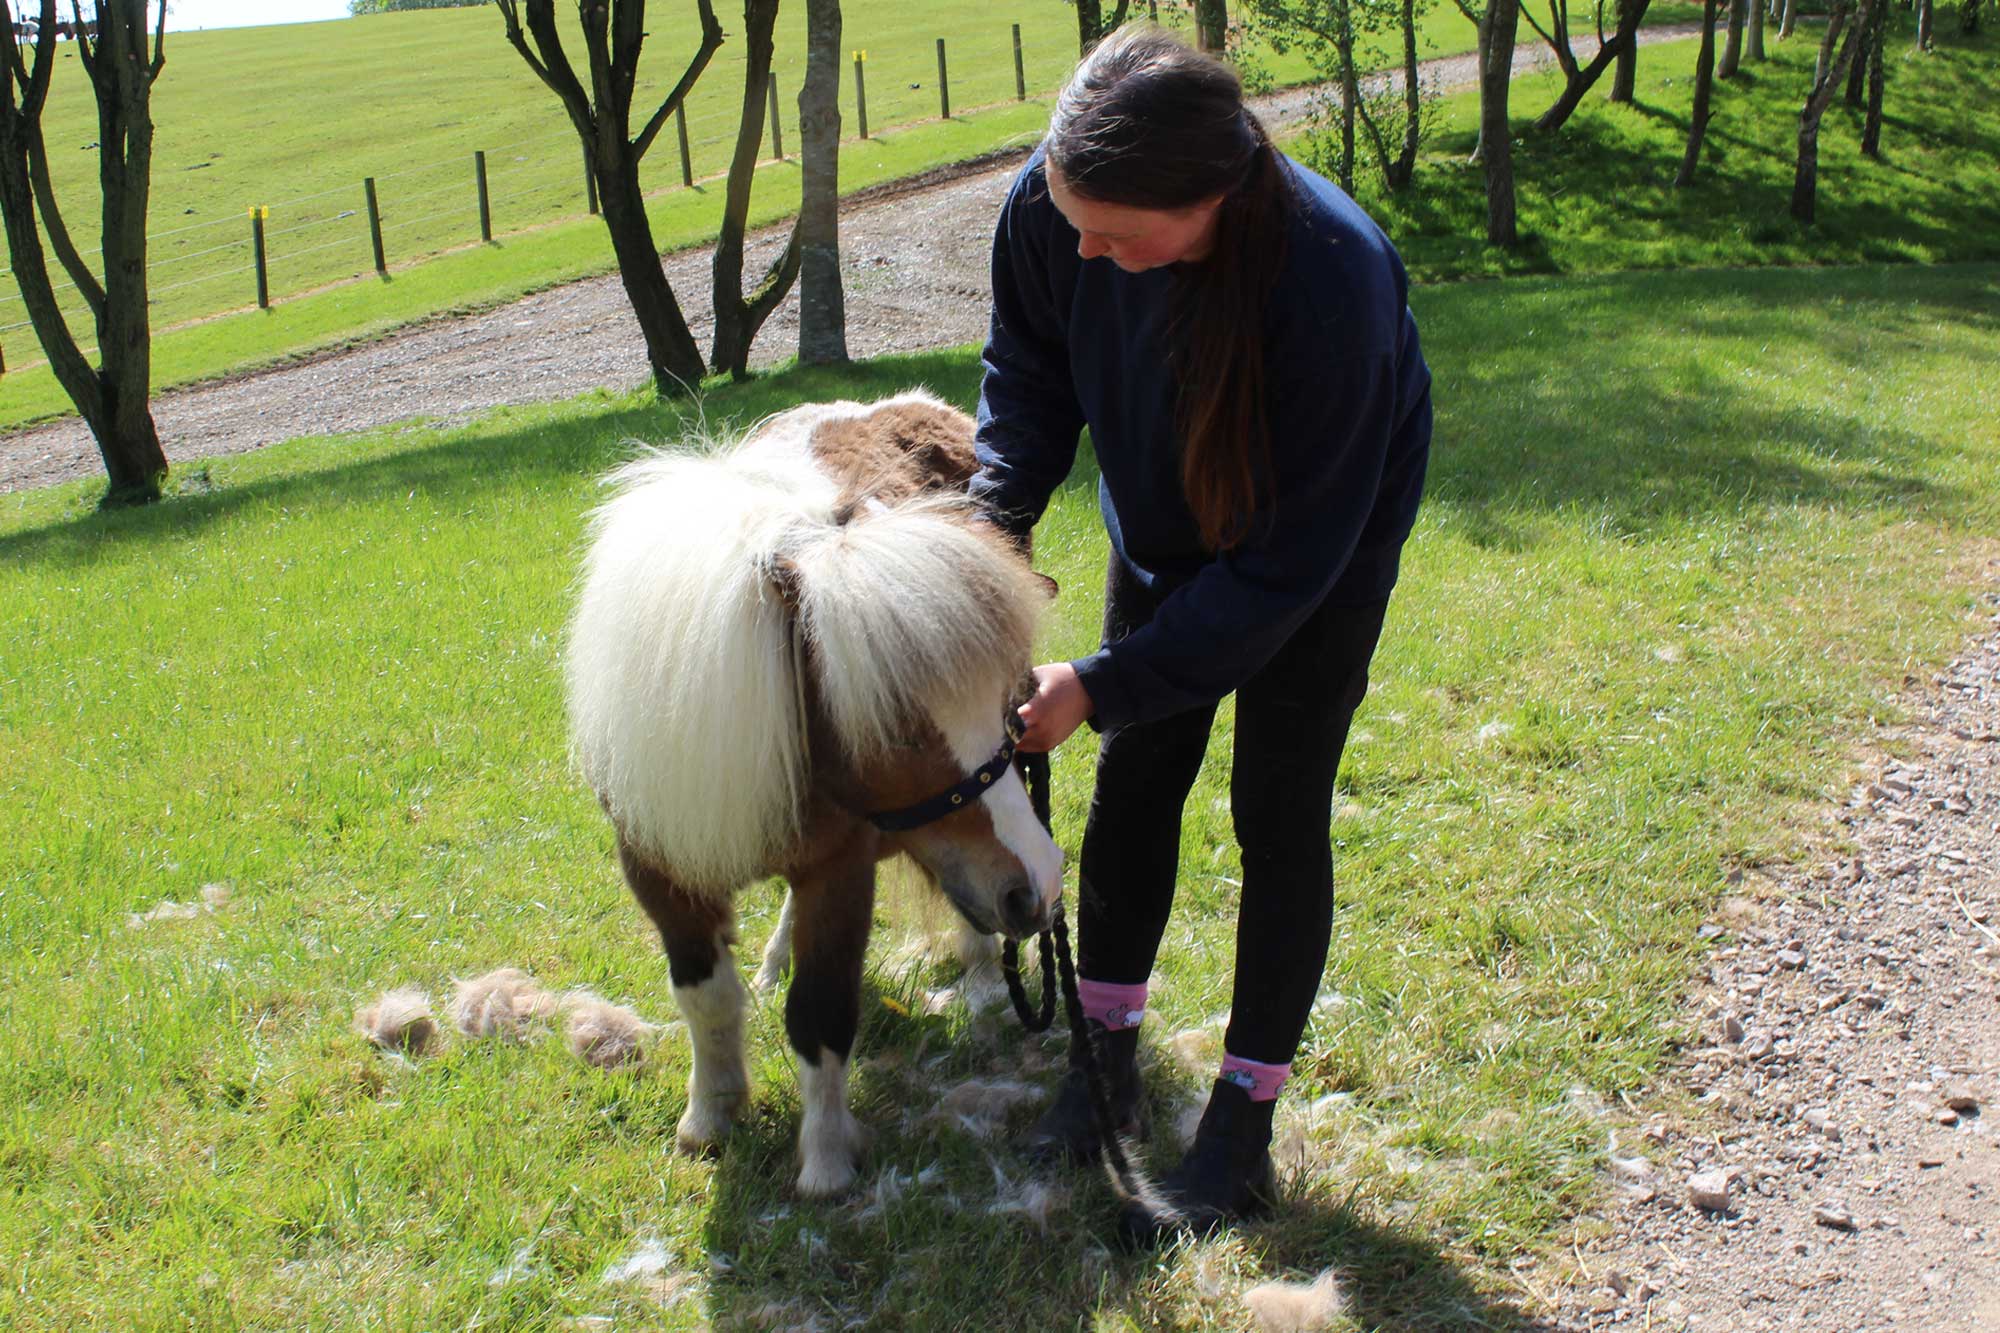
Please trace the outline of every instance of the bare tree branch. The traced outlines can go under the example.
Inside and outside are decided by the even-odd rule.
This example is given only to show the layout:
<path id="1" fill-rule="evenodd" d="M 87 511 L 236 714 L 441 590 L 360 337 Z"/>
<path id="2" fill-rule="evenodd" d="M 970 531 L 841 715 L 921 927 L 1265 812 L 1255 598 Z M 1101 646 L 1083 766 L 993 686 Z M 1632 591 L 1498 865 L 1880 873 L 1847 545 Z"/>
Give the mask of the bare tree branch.
<path id="1" fill-rule="evenodd" d="M 724 40 L 725 34 L 715 14 L 710 0 L 698 0 L 702 27 L 702 43 L 683 75 L 666 97 L 634 142 L 634 155 L 642 160 L 668 118 L 683 102 Z"/>
<path id="2" fill-rule="evenodd" d="M 94 274 L 84 263 L 73 242 L 53 191 L 48 168 L 46 147 L 39 125 L 35 124 L 27 145 L 28 165 L 31 185 L 43 226 L 60 263 L 86 301 L 94 318 L 101 321 L 105 313 L 105 292 Z"/>

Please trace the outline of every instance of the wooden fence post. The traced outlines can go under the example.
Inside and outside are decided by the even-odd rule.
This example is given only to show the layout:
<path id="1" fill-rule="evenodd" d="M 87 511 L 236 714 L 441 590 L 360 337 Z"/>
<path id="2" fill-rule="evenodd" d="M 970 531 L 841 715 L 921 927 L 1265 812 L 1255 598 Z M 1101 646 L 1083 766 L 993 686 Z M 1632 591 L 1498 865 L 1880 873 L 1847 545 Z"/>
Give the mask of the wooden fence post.
<path id="1" fill-rule="evenodd" d="M 856 50 L 853 55 L 855 90 L 860 139 L 869 138 L 868 131 L 864 68 L 866 50 Z"/>
<path id="2" fill-rule="evenodd" d="M 364 185 L 375 269 L 378 274 L 386 276 L 386 266 L 380 215 L 375 178 L 364 179 Z"/>
<path id="3" fill-rule="evenodd" d="M 771 132 L 772 154 L 776 160 L 784 157 L 779 116 L 780 105 L 775 71 L 767 75 L 768 109 Z"/>
<path id="4" fill-rule="evenodd" d="M 676 122 L 682 173 L 684 187 L 691 188 L 693 184 L 691 161 L 691 154 L 684 103 L 676 106 Z"/>
<path id="5" fill-rule="evenodd" d="M 945 39 L 937 38 L 936 44 L 941 112 L 941 119 L 950 119 L 950 104 Z"/>
<path id="6" fill-rule="evenodd" d="M 257 293 L 257 303 L 260 309 L 269 307 L 265 229 L 264 222 L 268 214 L 268 208 L 252 207 L 249 211 L 252 224 Z"/>
<path id="7" fill-rule="evenodd" d="M 1016 23 L 1012 25 L 1012 44 L 1017 90 L 1017 100 L 1025 100 L 1026 94 L 1021 29 L 1020 24 Z"/>
<path id="8" fill-rule="evenodd" d="M 476 150 L 475 155 L 475 164 L 481 237 L 483 242 L 492 242 L 492 237 L 490 203 L 485 154 L 483 150 Z"/>

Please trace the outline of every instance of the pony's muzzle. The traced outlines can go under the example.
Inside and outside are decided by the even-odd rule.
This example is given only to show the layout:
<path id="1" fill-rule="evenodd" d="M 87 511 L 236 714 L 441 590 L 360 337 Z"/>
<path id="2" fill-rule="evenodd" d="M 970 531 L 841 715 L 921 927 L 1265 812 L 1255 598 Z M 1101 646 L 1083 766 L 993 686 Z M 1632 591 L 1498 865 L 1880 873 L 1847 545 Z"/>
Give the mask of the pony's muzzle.
<path id="1" fill-rule="evenodd" d="M 1048 929 L 1051 922 L 1053 900 L 1039 893 L 1025 880 L 1012 886 L 1001 896 L 999 908 L 1003 933 L 1018 940 L 1037 935 Z"/>

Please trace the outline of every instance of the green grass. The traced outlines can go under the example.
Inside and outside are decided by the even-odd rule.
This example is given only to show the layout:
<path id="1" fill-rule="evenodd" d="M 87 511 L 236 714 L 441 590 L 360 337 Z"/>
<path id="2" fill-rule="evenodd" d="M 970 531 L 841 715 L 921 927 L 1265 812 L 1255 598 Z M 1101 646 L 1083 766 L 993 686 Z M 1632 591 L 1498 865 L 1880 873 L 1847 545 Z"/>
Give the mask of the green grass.
<path id="1" fill-rule="evenodd" d="M 150 231 L 156 390 L 263 365 L 450 312 L 481 307 L 614 266 L 601 223 L 584 214 L 579 149 L 555 101 L 503 39 L 498 14 L 485 6 L 246 30 L 172 34 L 153 106 L 157 133 Z M 1067 75 L 1076 50 L 1072 12 L 1048 0 L 1003 13 L 967 0 L 914 6 L 905 0 L 849 0 L 843 45 L 867 52 L 870 141 L 858 141 L 851 74 L 842 75 L 843 188 L 851 190 L 1038 137 L 1046 122 L 1047 94 Z M 73 57 L 63 56 L 47 124 L 58 189 L 80 247 L 92 249 L 97 157 L 95 112 Z M 11 371 L 0 381 L 0 430 L 72 411 L 48 370 L 8 271 L 0 271 L 0 351 Z M 740 38 L 724 45 L 689 101 L 690 152 L 697 179 L 720 177 L 732 149 L 744 60 Z M 648 155 L 656 240 L 669 251 L 711 240 L 719 223 L 720 188 L 684 191 L 671 130 Z M 796 86 L 803 73 L 802 5 L 782 9 L 776 54 L 787 159 L 760 170 L 755 219 L 768 223 L 797 209 Z M 635 104 L 647 110 L 682 70 L 693 7 L 673 5 L 655 18 Z M 247 208 L 266 205 L 273 310 L 257 310 Z M 1473 31 L 1450 5 L 1436 5 L 1424 23 L 1425 54 L 1468 49 Z M 361 181 L 377 177 L 392 281 L 374 278 Z M 486 150 L 497 244 L 478 244 L 473 151 Z M 938 121 L 934 39 L 950 40 L 953 120 Z M 1258 64 L 1270 80 L 1293 83 L 1311 76 L 1303 57 L 1263 55 Z M 1021 22 L 1029 103 L 1015 103 L 1009 24 Z M 92 340 L 74 291 L 62 296 L 86 347 Z M 723 9 L 725 26 L 740 33 L 740 13 Z M 1179 6 L 1166 5 L 1161 18 L 1180 22 Z"/>
<path id="2" fill-rule="evenodd" d="M 683 409 L 608 396 L 498 413 L 470 427 L 301 441 L 177 472 L 177 495 L 144 511 L 96 515 L 87 483 L 0 497 L 0 1255 L 0 1322 L 9 1327 L 565 1328 L 602 1313 L 622 1328 L 755 1325 L 767 1302 L 899 1328 L 1245 1328 L 1240 1286 L 1338 1263 L 1355 1277 L 1357 1327 L 1456 1329 L 1509 1322 L 1506 1266 L 1591 1198 L 1604 1135 L 1586 1103 L 1644 1089 L 1681 1036 L 1683 987 L 1700 960 L 1694 931 L 1730 867 L 1808 850 L 1812 804 L 1843 789 L 1846 760 L 1913 664 L 1941 661 L 1968 630 L 1977 556 L 2000 528 L 2000 431 L 1968 366 L 2000 363 L 2000 267 L 1982 266 L 1546 278 L 1422 289 L 1415 296 L 1437 382 L 1438 433 L 1430 489 L 1341 781 L 1337 941 L 1289 1104 L 1322 1102 L 1281 1219 L 1203 1248 L 1140 1261 L 1101 1250 L 1113 1212 L 1100 1178 L 1081 1172 L 1048 1235 L 984 1211 L 1001 1171 L 1027 1170 L 1006 1148 L 912 1121 L 945 1078 L 1018 1068 L 1034 1048 L 1007 1022 L 905 1017 L 869 1002 L 856 1107 L 880 1132 L 864 1178 L 937 1164 L 943 1177 L 875 1216 L 789 1198 L 797 1099 L 775 1003 L 755 1010 L 756 1112 L 715 1164 L 676 1158 L 685 1039 L 667 1034 L 643 1074 L 591 1072 L 554 1048 L 465 1044 L 407 1067 L 371 1052 L 347 1025 L 376 990 L 514 964 L 673 1016 L 659 946 L 616 878 L 606 825 L 565 762 L 557 660 L 593 478 L 638 439 L 674 439 Z M 1184 826 L 1181 892 L 1156 987 L 1155 1040 L 1211 1021 L 1227 1004 L 1232 903 L 1225 710 Z M 706 420 L 738 423 L 796 399 L 878 395 L 918 380 L 968 402 L 977 361 L 963 350 L 714 388 Z M 1087 462 L 1055 501 L 1037 552 L 1066 589 L 1045 635 L 1051 656 L 1093 646 L 1103 549 Z M 673 1304 L 598 1279 L 644 1235 L 659 1236 L 685 1279 Z M 1075 742 L 1057 758 L 1057 835 L 1074 849 L 1089 793 L 1090 748 Z M 126 914 L 221 880 L 235 898 L 212 916 L 127 929 Z M 1153 1077 L 1165 1117 L 1198 1080 L 1163 1057 Z M 743 897 L 745 957 L 769 929 L 776 893 Z M 875 967 L 870 993 L 907 999 L 935 976 Z M 537 1275 L 488 1286 L 525 1243 Z"/>
<path id="3" fill-rule="evenodd" d="M 1635 106 L 1612 106 L 1595 90 L 1559 133 L 1537 136 L 1528 127 L 1561 91 L 1560 75 L 1544 74 L 1514 83 L 1519 248 L 1507 253 L 1484 245 L 1485 201 L 1482 168 L 1467 161 L 1477 137 L 1478 105 L 1474 93 L 1445 98 L 1440 134 L 1419 165 L 1415 192 L 1390 197 L 1372 167 L 1357 176 L 1358 197 L 1391 235 L 1418 280 L 1530 272 L 1579 273 L 1648 268 L 1989 260 L 2000 256 L 2000 124 L 1964 109 L 2000 105 L 2000 40 L 1990 30 L 1970 39 L 1941 32 L 1936 51 L 1914 51 L 1912 15 L 1892 9 L 1881 161 L 1859 153 L 1863 113 L 1837 99 L 1821 126 L 1817 222 L 1804 228 L 1789 217 L 1799 111 L 1811 78 L 1821 25 L 1803 25 L 1790 41 L 1768 40 L 1769 62 L 1744 64 L 1738 79 L 1717 82 L 1697 180 L 1689 189 L 1672 188 L 1686 145 L 1696 41 L 1644 47 Z"/>

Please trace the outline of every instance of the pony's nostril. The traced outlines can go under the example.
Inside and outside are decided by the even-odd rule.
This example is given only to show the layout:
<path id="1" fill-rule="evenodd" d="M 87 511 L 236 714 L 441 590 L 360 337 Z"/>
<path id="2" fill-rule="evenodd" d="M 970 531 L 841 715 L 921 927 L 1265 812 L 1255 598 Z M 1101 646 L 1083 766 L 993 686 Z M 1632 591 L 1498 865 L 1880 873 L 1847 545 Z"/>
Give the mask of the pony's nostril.
<path id="1" fill-rule="evenodd" d="M 1002 898 L 1002 913 L 1005 924 L 1010 933 L 1021 935 L 1032 933 L 1041 927 L 1040 903 L 1037 896 L 1029 885 L 1023 883 L 1010 888 Z"/>

